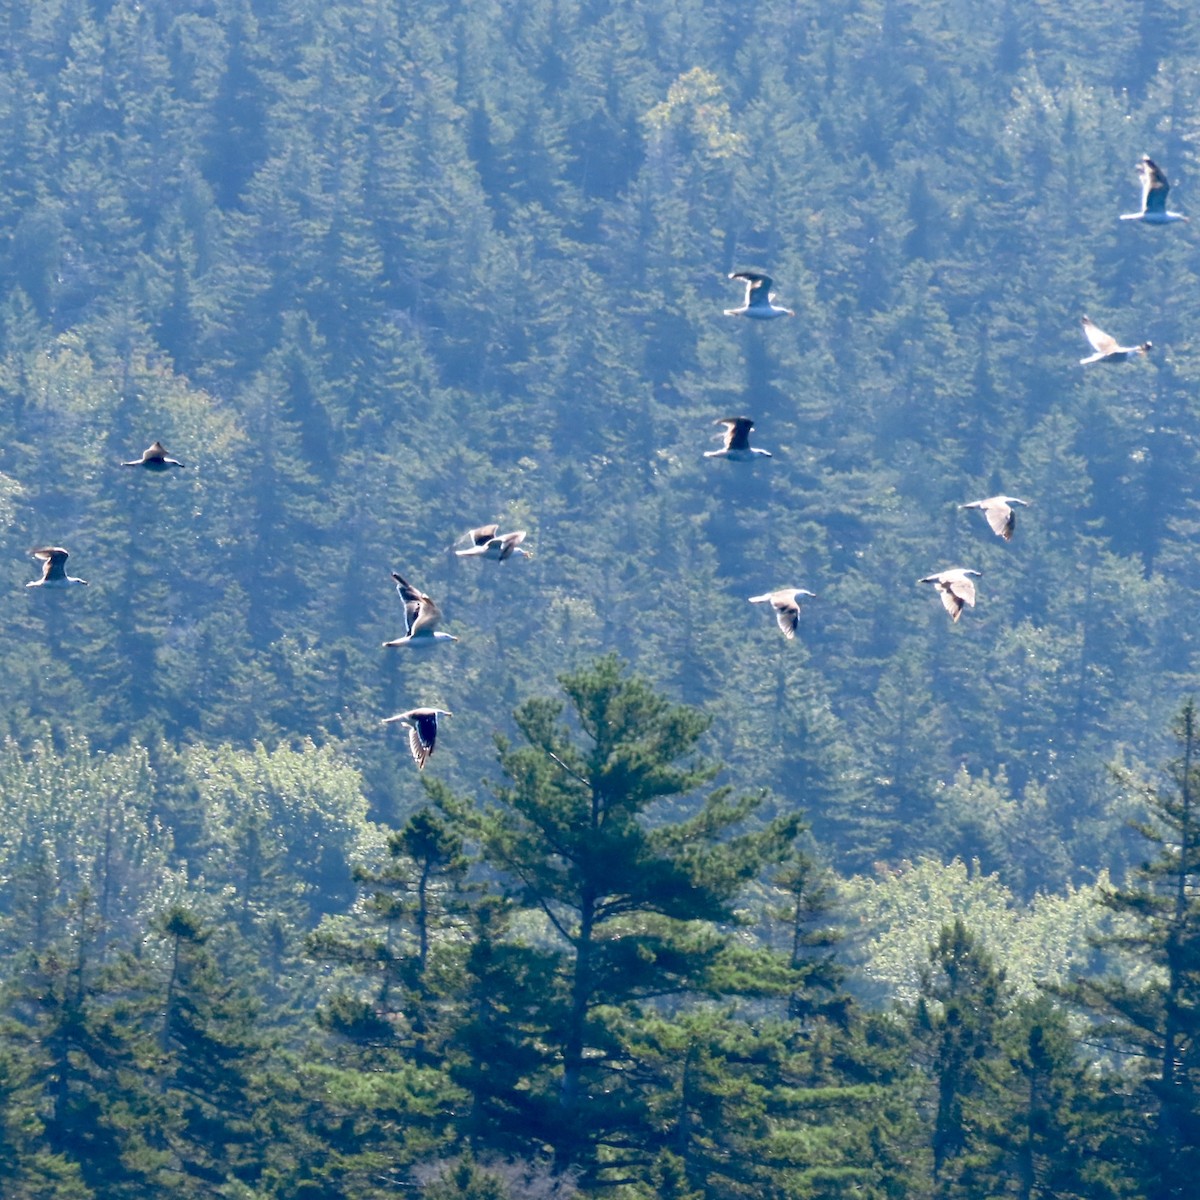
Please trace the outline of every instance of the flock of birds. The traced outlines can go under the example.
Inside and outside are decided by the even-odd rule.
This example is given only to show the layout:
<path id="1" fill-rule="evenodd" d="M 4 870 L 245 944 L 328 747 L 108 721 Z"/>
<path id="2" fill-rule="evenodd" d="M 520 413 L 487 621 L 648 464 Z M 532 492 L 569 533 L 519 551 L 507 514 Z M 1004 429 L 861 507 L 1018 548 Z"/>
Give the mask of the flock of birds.
<path id="1" fill-rule="evenodd" d="M 459 638 L 438 628 L 442 613 L 436 602 L 393 571 L 392 577 L 405 608 L 405 634 L 383 643 L 386 648 L 424 648 L 455 643 Z M 1142 186 L 1142 203 L 1139 212 L 1122 214 L 1120 219 L 1160 226 L 1189 219 L 1167 208 L 1169 184 L 1165 173 L 1146 155 L 1136 164 Z M 453 715 L 450 711 L 421 705 L 382 719 L 384 724 L 396 723 L 408 731 L 409 749 L 418 768 L 423 770 L 436 745 L 440 718 Z M 527 531 L 501 533 L 499 524 L 485 524 L 466 533 L 467 547 L 454 551 L 459 557 L 488 559 L 499 563 L 533 554 L 523 546 Z M 728 276 L 745 284 L 743 304 L 724 310 L 725 315 L 765 321 L 794 315 L 793 310 L 776 304 L 771 276 L 755 271 L 737 271 Z M 955 566 L 923 577 L 917 582 L 933 585 L 952 620 L 957 623 L 965 607 L 975 607 L 978 570 Z M 720 448 L 705 452 L 705 457 L 745 462 L 772 456 L 770 451 L 750 444 L 754 421 L 746 416 L 728 416 L 713 422 L 724 427 Z M 1080 360 L 1082 365 L 1125 362 L 1151 351 L 1151 341 L 1125 347 L 1084 315 L 1081 324 L 1094 353 Z M 800 597 L 816 598 L 815 592 L 791 586 L 748 598 L 749 602 L 769 606 L 785 639 L 794 639 L 800 622 Z M 1013 506 L 1028 506 L 1027 500 L 999 495 L 962 504 L 958 508 L 980 510 L 994 534 L 1009 542 L 1017 523 Z M 25 586 L 55 588 L 88 584 L 87 580 L 66 574 L 69 552 L 63 547 L 37 547 L 29 553 L 42 564 L 42 575 Z M 161 442 L 156 441 L 138 458 L 120 465 L 160 473 L 187 465 L 169 456 Z"/>
<path id="2" fill-rule="evenodd" d="M 41 547 L 31 550 L 31 555 L 42 563 L 42 573 L 40 578 L 27 582 L 26 587 L 44 587 L 59 588 L 74 585 L 87 586 L 89 581 L 66 574 L 66 563 L 70 553 L 63 547 Z M 155 441 L 139 458 L 120 464 L 126 467 L 138 467 L 155 472 L 162 472 L 174 467 L 185 467 L 184 463 L 170 457 L 160 441 Z"/>
<path id="3" fill-rule="evenodd" d="M 1147 155 L 1136 164 L 1142 187 L 1142 201 L 1140 211 L 1120 215 L 1121 220 L 1161 226 L 1189 219 L 1184 214 L 1166 208 L 1170 184 L 1163 170 Z M 983 573 L 972 568 L 952 567 L 923 577 L 917 582 L 933 585 L 951 620 L 957 623 L 965 607 L 975 607 L 976 581 Z M 790 309 L 774 304 L 771 277 L 755 272 L 736 272 L 729 277 L 746 282 L 745 301 L 740 307 L 725 310 L 726 314 L 765 320 L 794 315 Z M 1149 340 L 1134 346 L 1123 346 L 1084 314 L 1081 327 L 1094 352 L 1080 360 L 1081 365 L 1125 362 L 1148 353 L 1153 347 Z M 757 456 L 771 456 L 769 451 L 750 445 L 749 436 L 755 425 L 750 417 L 721 417 L 716 423 L 726 427 L 722 449 L 706 452 L 706 457 L 721 457 L 739 461 L 751 461 Z M 980 510 L 994 534 L 1010 542 L 1017 522 L 1013 506 L 1028 506 L 1028 501 L 1004 494 L 960 504 L 958 508 Z M 751 603 L 769 603 L 785 638 L 793 639 L 798 627 L 801 596 L 815 597 L 814 593 L 802 588 L 787 588 L 748 598 Z"/>

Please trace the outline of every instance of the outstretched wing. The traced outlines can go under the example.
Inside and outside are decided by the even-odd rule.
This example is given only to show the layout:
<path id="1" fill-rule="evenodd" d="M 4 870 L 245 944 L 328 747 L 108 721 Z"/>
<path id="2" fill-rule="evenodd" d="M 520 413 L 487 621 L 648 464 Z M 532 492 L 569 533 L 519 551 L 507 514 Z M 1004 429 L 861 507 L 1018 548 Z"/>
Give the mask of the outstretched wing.
<path id="1" fill-rule="evenodd" d="M 524 540 L 527 535 L 527 531 L 514 531 L 499 538 L 499 561 L 504 561 L 513 555 L 516 549 Z"/>
<path id="2" fill-rule="evenodd" d="M 758 272 L 744 271 L 731 273 L 730 278 L 742 280 L 746 283 L 746 296 L 745 303 L 749 306 L 769 304 L 773 280 L 770 276 Z"/>
<path id="3" fill-rule="evenodd" d="M 944 607 L 954 621 L 958 620 L 963 607 L 963 602 L 951 589 L 947 584 L 939 582 L 936 586 L 942 603 Z"/>
<path id="4" fill-rule="evenodd" d="M 499 528 L 499 524 L 487 524 L 470 530 L 467 535 L 473 544 L 476 546 L 486 545 L 498 532 Z"/>
<path id="5" fill-rule="evenodd" d="M 423 629 L 432 629 L 440 618 L 440 610 L 430 597 L 416 589 L 398 574 L 393 572 L 392 577 L 395 581 L 398 592 L 405 604 L 406 636 L 411 636 Z"/>
<path id="6" fill-rule="evenodd" d="M 1138 167 L 1143 189 L 1143 211 L 1147 213 L 1165 213 L 1167 197 L 1170 185 L 1163 171 L 1147 155 L 1143 157 Z"/>
<path id="7" fill-rule="evenodd" d="M 749 450 L 749 435 L 754 426 L 753 420 L 745 417 L 726 417 L 718 419 L 713 423 L 726 426 L 724 445 L 726 450 Z"/>
<path id="8" fill-rule="evenodd" d="M 995 502 L 984 507 L 984 512 L 990 527 L 994 533 L 1007 541 L 1011 540 L 1015 524 L 1015 511 L 1005 502 Z"/>
<path id="9" fill-rule="evenodd" d="M 414 713 L 409 735 L 410 749 L 419 769 L 423 769 L 434 750 L 437 735 L 438 721 L 436 712 L 427 712 L 423 713 Z"/>
<path id="10" fill-rule="evenodd" d="M 776 612 L 777 622 L 781 631 L 788 640 L 794 639 L 798 627 L 800 612 L 799 604 L 793 599 L 779 598 L 772 601 Z"/>
<path id="11" fill-rule="evenodd" d="M 42 562 L 43 566 L 42 580 L 65 579 L 65 565 L 69 555 L 66 549 L 59 547 L 44 547 L 32 550 L 30 555 Z"/>
<path id="12" fill-rule="evenodd" d="M 963 604 L 973 607 L 975 603 L 976 589 L 973 580 L 965 576 L 955 578 L 942 585 L 945 590 L 942 595 L 952 595 L 958 602 L 957 608 L 960 612 Z"/>
<path id="13" fill-rule="evenodd" d="M 1103 331 L 1091 321 L 1085 314 L 1082 319 L 1083 330 L 1089 342 L 1097 353 L 1108 354 L 1120 349 L 1116 339 Z"/>

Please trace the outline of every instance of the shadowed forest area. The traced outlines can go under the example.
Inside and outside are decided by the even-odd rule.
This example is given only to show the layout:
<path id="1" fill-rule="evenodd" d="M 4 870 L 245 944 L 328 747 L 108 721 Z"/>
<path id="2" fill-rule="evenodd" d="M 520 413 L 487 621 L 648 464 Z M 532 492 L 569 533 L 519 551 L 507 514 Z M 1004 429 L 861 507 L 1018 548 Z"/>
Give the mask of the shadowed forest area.
<path id="1" fill-rule="evenodd" d="M 1175 0 L 1008 0 L 995 6 L 916 1 L 474 0 L 0 0 L 0 636 L 0 1191 L 14 1200 L 374 1200 L 379 1197 L 861 1200 L 1173 1200 L 1193 1196 L 1200 1158 L 1200 763 L 1195 693 L 1200 664 L 1200 13 Z M 385 649 L 406 627 L 392 571 L 435 599 L 454 643 Z M 1162 166 L 1186 223 L 1137 223 L 1142 155 Z M 792 316 L 767 322 L 734 317 L 742 270 L 766 272 Z M 423 772 L 391 714 L 423 705 L 448 711 Z M 922 578 L 955 566 L 976 570 L 977 602 L 953 621 Z M 525 529 L 529 557 L 458 557 L 468 528 Z M 768 459 L 713 459 L 720 418 L 743 415 Z M 1000 493 L 1026 499 L 1009 542 L 962 504 Z M 1144 356 L 1085 367 L 1084 315 Z M 36 547 L 64 547 L 86 587 L 40 588 Z M 753 595 L 808 588 L 793 641 Z M 123 468 L 157 440 L 184 467 Z"/>

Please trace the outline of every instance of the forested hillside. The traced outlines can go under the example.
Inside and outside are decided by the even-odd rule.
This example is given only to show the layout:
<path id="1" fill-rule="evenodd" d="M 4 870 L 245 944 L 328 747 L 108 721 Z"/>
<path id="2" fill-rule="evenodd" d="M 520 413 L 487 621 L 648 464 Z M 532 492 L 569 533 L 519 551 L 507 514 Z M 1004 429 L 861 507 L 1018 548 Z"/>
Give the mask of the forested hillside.
<path id="1" fill-rule="evenodd" d="M 1049 1196 L 1101 1200 L 1191 1196 L 1200 1149 L 1195 685 L 1200 664 L 1200 14 L 1181 2 L 756 1 L 0 0 L 0 557 L 10 565 L 0 596 L 0 1174 L 5 1197 L 364 1200 L 379 1196 L 726 1198 Z M 436 600 L 453 643 L 385 649 L 406 630 L 393 571 Z M 1186 224 L 1134 223 L 1143 154 L 1163 167 Z M 923 578 L 952 566 L 979 570 L 977 603 L 953 622 Z M 423 773 L 392 714 L 421 705 L 449 711 Z M 742 270 L 768 272 L 790 319 L 736 317 Z M 499 562 L 455 554 L 467 529 L 495 522 L 532 552 Z M 709 457 L 723 416 L 753 417 L 754 462 Z M 963 503 L 1003 493 L 1026 499 L 1009 542 Z M 1143 356 L 1085 367 L 1084 314 Z M 808 588 L 793 641 L 751 595 Z M 64 547 L 85 587 L 34 587 L 45 547 Z M 157 440 L 184 467 L 125 467 Z"/>

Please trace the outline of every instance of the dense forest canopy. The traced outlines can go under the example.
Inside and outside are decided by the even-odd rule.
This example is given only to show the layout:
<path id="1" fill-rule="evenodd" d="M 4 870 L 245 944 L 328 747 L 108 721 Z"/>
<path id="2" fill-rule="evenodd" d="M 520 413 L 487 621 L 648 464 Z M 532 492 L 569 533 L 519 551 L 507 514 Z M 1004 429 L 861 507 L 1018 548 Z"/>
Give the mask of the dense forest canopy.
<path id="1" fill-rule="evenodd" d="M 1196 1155 L 1194 729 L 1200 512 L 1200 267 L 1194 223 L 1134 223 L 1143 154 L 1169 175 L 1172 207 L 1200 220 L 1200 15 L 1177 1 L 1034 2 L 462 0 L 0 0 L 0 552 L 11 565 L 0 599 L 0 985 L 0 1168 L 14 1197 L 377 1197 L 403 1186 L 422 1195 L 827 1196 L 1183 1197 Z M 454 644 L 387 650 L 406 624 L 392 571 L 435 599 Z M 423 774 L 389 715 L 421 705 L 449 711 Z M 742 269 L 768 273 L 791 319 L 734 318 Z M 976 570 L 977 602 L 953 622 L 921 578 L 954 566 Z M 495 521 L 532 552 L 501 561 L 455 555 L 465 530 Z M 961 504 L 1000 493 L 1027 499 L 1010 542 Z M 1144 356 L 1084 368 L 1083 314 Z M 731 415 L 753 418 L 754 462 L 705 457 Z M 86 587 L 36 588 L 41 546 L 64 546 Z M 748 597 L 806 588 L 795 639 Z M 159 440 L 182 469 L 123 468 Z"/>

